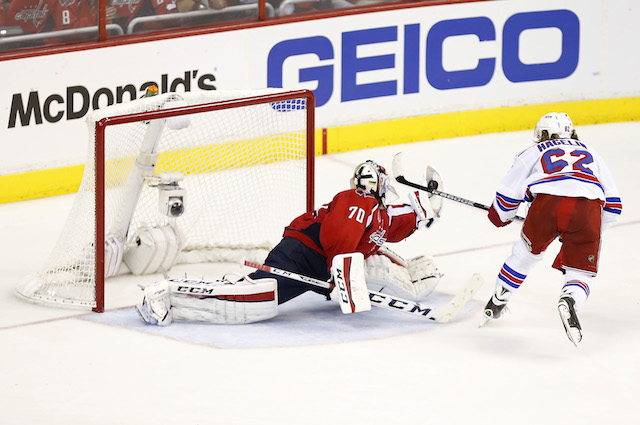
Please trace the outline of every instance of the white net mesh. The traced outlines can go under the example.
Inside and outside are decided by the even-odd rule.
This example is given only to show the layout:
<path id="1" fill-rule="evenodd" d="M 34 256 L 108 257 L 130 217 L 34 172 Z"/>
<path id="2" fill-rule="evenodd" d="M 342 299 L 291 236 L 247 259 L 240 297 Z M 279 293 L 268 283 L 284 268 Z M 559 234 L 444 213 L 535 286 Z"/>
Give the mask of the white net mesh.
<path id="1" fill-rule="evenodd" d="M 105 236 L 119 240 L 127 247 L 136 230 L 142 226 L 157 227 L 174 223 L 186 240 L 177 262 L 236 261 L 243 258 L 261 261 L 269 250 L 279 241 L 284 227 L 307 207 L 307 153 L 307 139 L 306 98 L 255 104 L 187 115 L 189 120 L 179 116 L 167 119 L 107 126 L 105 134 Z M 69 217 L 58 242 L 44 268 L 17 285 L 17 294 L 37 302 L 95 308 L 95 243 L 96 239 L 95 170 L 95 152 L 91 145 L 83 178 Z M 158 155 L 150 174 L 156 176 L 161 173 L 182 173 L 185 178 L 178 185 L 186 190 L 183 215 L 175 219 L 161 212 L 158 188 L 151 186 L 140 176 L 149 153 Z M 88 119 L 90 141 L 95 139 L 95 123 L 104 118 L 173 107 L 174 95 L 167 94 L 112 106 L 94 112 Z M 179 95 L 189 106 L 276 93 L 280 90 L 216 92 Z"/>

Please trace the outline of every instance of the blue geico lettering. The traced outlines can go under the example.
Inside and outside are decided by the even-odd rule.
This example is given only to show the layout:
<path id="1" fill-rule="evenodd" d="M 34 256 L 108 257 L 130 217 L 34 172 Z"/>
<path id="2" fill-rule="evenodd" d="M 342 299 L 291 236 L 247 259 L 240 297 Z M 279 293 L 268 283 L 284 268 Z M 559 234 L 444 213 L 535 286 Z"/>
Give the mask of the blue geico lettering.
<path id="1" fill-rule="evenodd" d="M 503 54 L 502 63 L 505 76 L 512 82 L 518 82 L 566 78 L 574 72 L 578 65 L 579 53 L 579 39 L 580 25 L 578 17 L 572 12 L 568 10 L 556 10 L 551 11 L 523 13 L 514 15 L 506 21 L 503 31 Z M 562 34 L 562 54 L 556 62 L 536 64 L 523 64 L 519 58 L 518 38 L 525 29 L 558 28 Z"/>
<path id="2" fill-rule="evenodd" d="M 315 54 L 321 61 L 334 58 L 333 46 L 328 38 L 320 36 L 298 39 L 286 40 L 275 45 L 271 50 L 268 57 L 267 87 L 283 88 L 283 76 L 282 72 L 284 63 L 288 57 L 306 54 Z M 329 101 L 333 90 L 333 65 L 327 65 L 312 68 L 304 68 L 299 70 L 299 82 L 317 81 L 318 85 L 314 92 L 317 107 Z"/>
<path id="3" fill-rule="evenodd" d="M 434 88 L 442 90 L 485 85 L 490 81 L 495 69 L 495 58 L 480 59 L 476 68 L 470 70 L 450 71 L 445 71 L 442 64 L 442 46 L 445 39 L 452 36 L 473 34 L 478 36 L 480 41 L 495 40 L 495 29 L 492 22 L 487 17 L 480 17 L 443 21 L 436 23 L 429 32 L 427 39 L 427 49 L 428 59 L 426 63 L 427 79 Z"/>
<path id="4" fill-rule="evenodd" d="M 502 33 L 502 69 L 506 78 L 513 83 L 566 78 L 577 69 L 579 55 L 579 39 L 580 25 L 578 17 L 570 10 L 555 10 L 514 14 L 505 22 Z M 443 65 L 443 43 L 447 38 L 464 35 L 476 35 L 480 42 L 496 41 L 496 30 L 493 22 L 487 16 L 440 21 L 429 29 L 426 38 L 425 72 L 427 81 L 434 89 L 445 90 L 483 86 L 490 82 L 495 72 L 496 58 L 479 58 L 476 68 L 463 70 L 447 71 Z M 394 54 L 361 57 L 357 55 L 358 46 L 398 41 L 398 26 L 390 26 L 342 33 L 341 78 L 341 102 L 398 95 L 398 81 L 390 80 L 357 84 L 358 73 L 377 70 L 395 69 L 398 65 Z M 314 91 L 317 107 L 325 104 L 332 98 L 334 83 L 334 48 L 330 40 L 322 35 L 298 39 L 286 40 L 276 44 L 269 53 L 267 67 L 267 86 L 272 87 L 283 87 L 283 71 L 287 58 L 302 55 L 315 55 L 321 64 L 317 66 L 298 69 L 298 82 L 318 82 Z M 562 53 L 557 62 L 526 64 L 520 60 L 520 35 L 526 30 L 557 27 L 562 33 Z M 406 94 L 419 92 L 420 82 L 420 24 L 408 24 L 403 27 L 402 93 Z"/>
<path id="5" fill-rule="evenodd" d="M 356 56 L 357 47 L 361 45 L 380 43 L 384 42 L 397 41 L 397 26 L 348 32 L 342 33 L 342 82 L 341 89 L 342 93 L 341 100 L 346 101 L 393 95 L 397 94 L 397 81 L 386 81 L 357 85 L 356 80 L 358 72 L 395 68 L 395 58 L 392 54 L 360 58 Z"/>

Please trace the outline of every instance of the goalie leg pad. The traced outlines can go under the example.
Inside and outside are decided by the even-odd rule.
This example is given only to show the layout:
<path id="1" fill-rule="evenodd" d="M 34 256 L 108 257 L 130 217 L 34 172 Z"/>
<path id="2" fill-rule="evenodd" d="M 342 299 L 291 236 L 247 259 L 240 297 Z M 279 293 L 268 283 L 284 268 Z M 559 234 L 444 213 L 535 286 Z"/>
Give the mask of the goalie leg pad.
<path id="1" fill-rule="evenodd" d="M 177 227 L 170 225 L 155 228 L 143 227 L 137 230 L 133 237 L 133 243 L 126 248 L 123 258 L 125 263 L 131 272 L 136 275 L 141 275 L 152 274 L 161 271 L 167 271 L 174 265 L 183 246 L 183 240 Z"/>
<path id="2" fill-rule="evenodd" d="M 408 270 L 406 261 L 396 254 L 392 257 L 387 254 L 386 250 L 382 248 L 367 258 L 365 264 L 366 281 L 368 289 L 372 291 L 384 293 L 394 296 L 415 301 L 416 297 L 415 289 L 412 284 Z"/>
<path id="3" fill-rule="evenodd" d="M 105 266 L 105 278 L 117 275 L 119 272 L 121 264 L 122 264 L 124 247 L 122 241 L 118 238 L 112 235 L 107 235 L 105 238 L 104 262 Z"/>
<path id="4" fill-rule="evenodd" d="M 169 279 L 170 285 L 170 294 L 173 316 L 174 320 L 197 321 L 218 324 L 244 324 L 262 321 L 276 316 L 278 303 L 277 294 L 277 282 L 275 278 L 254 279 L 244 276 L 233 282 L 225 277 L 221 280 L 209 281 L 186 279 Z"/>
<path id="5" fill-rule="evenodd" d="M 333 259 L 331 268 L 333 280 L 339 296 L 338 299 L 341 309 L 344 314 L 367 311 L 371 310 L 371 303 L 366 283 L 364 271 L 364 257 L 362 253 L 357 252 L 353 253 L 336 255 Z"/>
<path id="6" fill-rule="evenodd" d="M 396 253 L 393 257 L 388 255 L 388 250 L 383 248 L 366 259 L 366 279 L 369 290 L 384 293 L 401 298 L 416 301 L 429 295 L 436 287 L 441 276 L 430 256 L 419 256 L 409 260 L 398 261 Z"/>
<path id="7" fill-rule="evenodd" d="M 408 271 L 417 295 L 417 299 L 423 298 L 429 295 L 436 287 L 442 275 L 438 270 L 434 262 L 433 257 L 426 255 L 421 255 L 408 260 Z"/>

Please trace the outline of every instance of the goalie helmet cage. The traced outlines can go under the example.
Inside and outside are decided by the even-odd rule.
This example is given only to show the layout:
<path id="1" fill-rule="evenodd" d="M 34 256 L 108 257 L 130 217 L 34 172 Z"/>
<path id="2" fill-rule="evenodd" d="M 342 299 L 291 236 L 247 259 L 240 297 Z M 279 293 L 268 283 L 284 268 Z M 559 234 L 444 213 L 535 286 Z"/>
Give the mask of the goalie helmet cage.
<path id="1" fill-rule="evenodd" d="M 262 262 L 269 251 L 281 238 L 283 229 L 294 216 L 314 209 L 314 122 L 315 106 L 313 92 L 306 90 L 266 89 L 175 94 L 171 93 L 144 98 L 94 111 L 87 119 L 90 137 L 95 139 L 95 146 L 90 148 L 81 184 L 61 235 L 42 270 L 21 280 L 16 287 L 16 294 L 30 301 L 47 305 L 89 308 L 99 313 L 105 310 L 105 277 L 130 272 L 122 260 L 123 252 L 136 243 L 137 230 L 170 227 L 175 230 L 183 250 L 177 255 L 177 263 L 193 263 L 253 260 Z M 184 213 L 176 218 L 166 211 L 167 199 L 162 197 L 159 181 L 162 175 L 178 176 L 178 188 L 184 196 Z"/>

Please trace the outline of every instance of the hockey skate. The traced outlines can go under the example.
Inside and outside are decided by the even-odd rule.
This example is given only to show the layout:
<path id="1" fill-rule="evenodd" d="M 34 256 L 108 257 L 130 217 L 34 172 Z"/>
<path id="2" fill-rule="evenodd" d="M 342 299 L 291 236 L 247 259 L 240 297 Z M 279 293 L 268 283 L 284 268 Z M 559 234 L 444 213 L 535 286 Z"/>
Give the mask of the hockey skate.
<path id="1" fill-rule="evenodd" d="M 500 318 L 504 312 L 508 311 L 506 305 L 511 294 L 511 292 L 506 289 L 501 287 L 496 289 L 496 291 L 486 305 L 484 309 L 483 315 L 483 319 L 479 326 L 480 328 L 484 325 L 490 320 L 494 320 Z"/>
<path id="2" fill-rule="evenodd" d="M 165 326 L 172 323 L 171 304 L 169 294 L 169 284 L 167 280 L 163 280 L 152 284 L 143 289 L 144 295 L 142 303 L 135 306 L 135 310 L 144 322 L 151 325 Z"/>
<path id="3" fill-rule="evenodd" d="M 581 326 L 578 319 L 575 308 L 575 301 L 569 294 L 563 294 L 558 301 L 558 309 L 563 326 L 570 341 L 577 347 L 582 338 Z"/>

